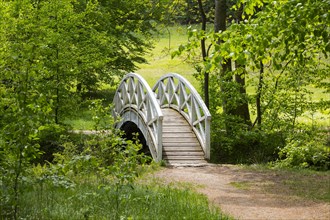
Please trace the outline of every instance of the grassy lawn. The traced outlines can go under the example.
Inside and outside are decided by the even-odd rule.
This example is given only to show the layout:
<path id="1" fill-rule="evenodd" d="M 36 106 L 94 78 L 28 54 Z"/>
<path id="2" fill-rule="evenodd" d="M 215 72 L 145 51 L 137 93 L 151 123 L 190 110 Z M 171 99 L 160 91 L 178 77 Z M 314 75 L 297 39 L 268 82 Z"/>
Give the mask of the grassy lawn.
<path id="1" fill-rule="evenodd" d="M 192 65 L 185 61 L 184 58 L 180 57 L 171 58 L 171 53 L 178 49 L 179 45 L 186 43 L 188 39 L 187 32 L 187 26 L 182 26 L 178 25 L 176 26 L 172 26 L 167 29 L 165 28 L 161 30 L 159 35 L 155 39 L 155 44 L 154 48 L 146 57 L 148 63 L 144 64 L 140 64 L 138 67 L 139 69 L 135 72 L 144 77 L 151 87 L 155 84 L 160 77 L 168 73 L 177 73 L 183 76 L 198 90 L 199 86 L 197 80 L 192 76 L 195 71 Z"/>
<path id="2" fill-rule="evenodd" d="M 77 116 L 75 117 L 65 119 L 64 123 L 69 125 L 72 126 L 73 130 L 93 130 L 95 125 L 93 119 L 92 121 L 92 116 L 91 112 L 87 109 L 83 109 L 85 110 L 81 110 Z"/>

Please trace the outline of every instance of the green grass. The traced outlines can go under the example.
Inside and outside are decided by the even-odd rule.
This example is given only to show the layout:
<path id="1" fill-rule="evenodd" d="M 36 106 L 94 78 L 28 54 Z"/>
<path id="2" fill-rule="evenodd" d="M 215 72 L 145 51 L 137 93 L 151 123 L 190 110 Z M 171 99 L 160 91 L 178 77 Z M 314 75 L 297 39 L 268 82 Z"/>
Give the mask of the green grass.
<path id="1" fill-rule="evenodd" d="M 146 58 L 148 62 L 147 64 L 141 64 L 137 67 L 140 68 L 135 72 L 144 77 L 151 87 L 157 82 L 160 77 L 168 73 L 178 73 L 184 77 L 197 89 L 199 88 L 199 84 L 193 76 L 193 74 L 195 71 L 191 63 L 186 62 L 183 57 L 179 57 L 171 58 L 171 53 L 176 50 L 177 50 L 180 45 L 186 43 L 188 39 L 186 26 L 175 25 L 171 27 L 160 30 L 160 34 L 155 38 L 155 44 L 154 48 Z"/>
<path id="2" fill-rule="evenodd" d="M 20 217 L 27 219 L 114 219 L 193 219 L 231 219 L 223 214 L 218 209 L 211 206 L 205 196 L 198 194 L 187 188 L 165 186 L 156 182 L 145 185 L 137 184 L 130 186 L 123 187 L 120 191 L 116 191 L 116 187 L 110 183 L 87 175 L 79 177 L 75 186 L 70 188 L 58 187 L 48 183 L 30 185 L 30 187 L 25 189 L 20 205 Z"/>
<path id="3" fill-rule="evenodd" d="M 101 99 L 103 100 L 103 104 L 105 107 L 112 104 L 113 99 L 116 89 L 117 88 L 112 87 L 109 85 L 101 85 L 101 87 L 99 91 L 87 93 L 83 95 L 83 101 L 76 112 L 71 112 L 71 116 L 66 118 L 63 122 L 63 123 L 68 125 L 72 127 L 73 130 L 91 130 L 95 129 L 95 121 L 93 121 L 93 115 L 90 109 L 89 108 L 90 104 L 96 99 Z M 111 114 L 111 112 L 108 113 Z"/>
<path id="4" fill-rule="evenodd" d="M 69 125 L 71 126 L 73 130 L 93 130 L 95 125 L 95 123 L 92 119 L 92 115 L 90 111 L 91 110 L 85 109 L 83 110 L 81 110 L 77 115 L 77 116 L 65 119 L 64 122 L 64 123 Z"/>

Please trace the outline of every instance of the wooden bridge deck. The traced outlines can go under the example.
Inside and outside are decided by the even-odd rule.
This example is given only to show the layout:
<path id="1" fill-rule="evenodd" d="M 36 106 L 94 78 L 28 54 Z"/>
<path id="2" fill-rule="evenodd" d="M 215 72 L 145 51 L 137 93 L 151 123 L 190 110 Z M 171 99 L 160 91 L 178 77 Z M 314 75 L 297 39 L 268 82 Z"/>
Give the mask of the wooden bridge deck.
<path id="1" fill-rule="evenodd" d="M 192 128 L 186 120 L 181 114 L 176 111 L 172 109 L 162 109 L 164 117 L 163 122 L 163 158 L 167 165 L 180 166 L 184 165 L 191 166 L 201 166 L 207 164 L 204 158 L 204 153 L 200 144 L 195 134 L 192 130 Z"/>

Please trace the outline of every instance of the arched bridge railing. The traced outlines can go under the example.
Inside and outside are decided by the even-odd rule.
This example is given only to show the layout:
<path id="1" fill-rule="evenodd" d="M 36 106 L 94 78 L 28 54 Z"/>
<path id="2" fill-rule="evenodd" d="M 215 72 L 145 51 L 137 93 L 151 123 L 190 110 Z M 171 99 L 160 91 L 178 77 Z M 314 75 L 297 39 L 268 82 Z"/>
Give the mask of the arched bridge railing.
<path id="1" fill-rule="evenodd" d="M 134 73 L 130 73 L 125 76 L 122 80 L 115 94 L 114 101 L 114 108 L 113 115 L 116 117 L 120 116 L 123 119 L 117 125 L 117 127 L 121 127 L 125 121 L 129 121 L 133 122 L 138 125 L 144 136 L 146 140 L 149 145 L 150 150 L 153 157 L 156 161 L 160 161 L 162 158 L 162 125 L 163 115 L 159 105 L 154 94 L 149 86 L 145 80 L 139 75 Z"/>
<path id="2" fill-rule="evenodd" d="M 161 77 L 152 89 L 155 94 L 161 108 L 171 108 L 175 109 L 184 116 L 191 126 L 197 137 L 202 147 L 205 154 L 205 158 L 210 159 L 210 127 L 211 115 L 203 100 L 195 89 L 186 79 L 181 76 L 177 74 L 172 73 Z"/>

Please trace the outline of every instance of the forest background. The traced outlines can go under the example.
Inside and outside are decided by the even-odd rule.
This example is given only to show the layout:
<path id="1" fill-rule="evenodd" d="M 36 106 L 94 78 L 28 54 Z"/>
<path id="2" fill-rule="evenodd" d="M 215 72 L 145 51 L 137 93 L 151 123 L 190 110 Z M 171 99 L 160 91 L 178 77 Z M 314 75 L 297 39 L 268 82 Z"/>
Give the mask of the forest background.
<path id="1" fill-rule="evenodd" d="M 39 192 L 47 184 L 71 188 L 80 175 L 87 173 L 98 176 L 97 185 L 107 192 L 118 192 L 112 194 L 117 204 L 114 218 L 126 215 L 121 207 L 125 200 L 123 190 L 127 190 L 124 186 L 132 184 L 142 165 L 149 159 L 139 153 L 141 146 L 138 139 L 126 140 L 119 131 L 113 129 L 113 120 L 111 116 L 111 98 L 118 82 L 125 73 L 136 70 L 147 62 L 146 58 L 161 30 L 173 30 L 173 26 L 187 26 L 187 40 L 175 50 L 169 51 L 173 57 L 183 59 L 194 68 L 193 75 L 201 86 L 201 91 L 212 114 L 211 161 L 217 163 L 267 163 L 277 167 L 295 167 L 328 170 L 330 165 L 329 112 L 329 71 L 330 5 L 328 0 L 284 0 L 280 1 L 260 0 L 179 0 L 173 1 L 159 0 L 109 1 L 61 0 L 54 1 L 40 0 L 1 0 L 0 5 L 0 155 L 1 189 L 1 216 L 18 218 L 33 213 L 24 209 L 24 196 L 36 190 L 33 186 L 37 180 Z M 101 135 L 85 135 L 72 133 L 72 118 L 92 117 L 93 130 L 112 130 Z M 37 208 L 39 217 L 49 212 L 41 207 Z M 109 187 L 105 187 L 100 183 L 110 181 Z M 146 78 L 152 74 L 146 73 Z"/>

